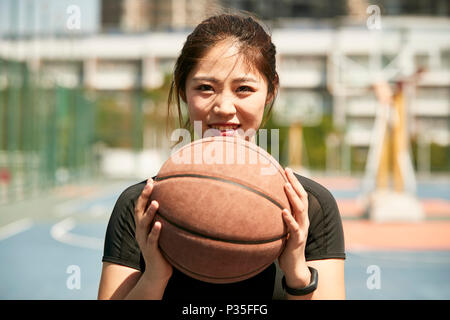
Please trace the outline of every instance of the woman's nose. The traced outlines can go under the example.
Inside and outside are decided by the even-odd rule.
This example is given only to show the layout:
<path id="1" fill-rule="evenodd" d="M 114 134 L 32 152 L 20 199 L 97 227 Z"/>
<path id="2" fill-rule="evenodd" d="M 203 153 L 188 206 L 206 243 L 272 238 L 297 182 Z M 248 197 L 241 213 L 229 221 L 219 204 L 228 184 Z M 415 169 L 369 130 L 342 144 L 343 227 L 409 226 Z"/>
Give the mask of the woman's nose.
<path id="1" fill-rule="evenodd" d="M 221 96 L 216 99 L 213 106 L 213 112 L 220 115 L 224 116 L 234 114 L 236 113 L 236 110 L 234 102 L 229 96 Z"/>

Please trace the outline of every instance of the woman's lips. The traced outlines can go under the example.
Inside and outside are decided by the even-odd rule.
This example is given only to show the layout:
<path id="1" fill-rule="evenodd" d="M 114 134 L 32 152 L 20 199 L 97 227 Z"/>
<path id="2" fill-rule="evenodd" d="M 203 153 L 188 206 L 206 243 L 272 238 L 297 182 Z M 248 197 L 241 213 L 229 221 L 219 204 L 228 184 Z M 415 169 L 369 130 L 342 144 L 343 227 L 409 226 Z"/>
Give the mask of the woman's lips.
<path id="1" fill-rule="evenodd" d="M 240 125 L 236 125 L 238 126 L 233 126 L 229 128 L 219 128 L 211 126 L 207 126 L 210 128 L 208 129 L 214 129 L 213 133 L 214 135 L 227 136 L 234 136 L 237 132 L 237 131 L 240 127 Z"/>
<path id="2" fill-rule="evenodd" d="M 221 136 L 233 136 L 236 132 L 237 130 L 232 129 L 230 130 L 223 130 L 219 132 L 221 132 Z"/>

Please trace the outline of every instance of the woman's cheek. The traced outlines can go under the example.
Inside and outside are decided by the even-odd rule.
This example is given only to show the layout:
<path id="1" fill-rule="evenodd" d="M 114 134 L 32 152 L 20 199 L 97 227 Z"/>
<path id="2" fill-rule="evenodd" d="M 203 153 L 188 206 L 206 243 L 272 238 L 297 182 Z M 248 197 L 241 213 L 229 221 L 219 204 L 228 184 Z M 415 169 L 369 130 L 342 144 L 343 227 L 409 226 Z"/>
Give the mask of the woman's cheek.
<path id="1" fill-rule="evenodd" d="M 189 110 L 195 113 L 202 113 L 207 112 L 209 107 L 211 104 L 211 99 L 207 98 L 204 98 L 198 95 L 196 95 L 189 99 L 188 102 Z"/>
<path id="2" fill-rule="evenodd" d="M 251 104 L 248 104 L 246 108 L 244 108 L 245 112 L 242 116 L 247 119 L 249 125 L 257 130 L 262 120 L 264 112 L 264 104 L 261 104 L 261 101 L 257 100 L 259 101 L 255 101 Z"/>

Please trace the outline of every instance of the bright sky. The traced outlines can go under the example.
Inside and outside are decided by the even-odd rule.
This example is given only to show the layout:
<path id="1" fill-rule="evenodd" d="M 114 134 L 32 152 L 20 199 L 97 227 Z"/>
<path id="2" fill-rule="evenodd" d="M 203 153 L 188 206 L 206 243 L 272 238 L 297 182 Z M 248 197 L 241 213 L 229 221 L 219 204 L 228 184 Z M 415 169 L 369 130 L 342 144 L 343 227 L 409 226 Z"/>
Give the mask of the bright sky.
<path id="1" fill-rule="evenodd" d="M 0 35 L 11 32 L 13 29 L 15 33 L 29 33 L 34 31 L 36 33 L 64 33 L 68 32 L 66 25 L 68 21 L 73 13 L 66 10 L 72 5 L 78 6 L 80 14 L 80 33 L 91 33 L 99 31 L 100 0 L 0 0 Z"/>

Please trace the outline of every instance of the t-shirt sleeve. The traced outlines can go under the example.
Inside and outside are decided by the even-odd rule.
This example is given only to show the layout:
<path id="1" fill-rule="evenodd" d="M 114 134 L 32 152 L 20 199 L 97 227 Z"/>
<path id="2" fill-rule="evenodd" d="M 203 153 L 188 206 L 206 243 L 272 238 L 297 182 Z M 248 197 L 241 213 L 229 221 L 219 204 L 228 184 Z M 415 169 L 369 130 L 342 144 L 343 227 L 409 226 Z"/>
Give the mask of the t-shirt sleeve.
<path id="1" fill-rule="evenodd" d="M 117 200 L 108 223 L 105 238 L 102 262 L 109 262 L 126 266 L 142 271 L 145 266 L 143 266 L 143 261 L 139 247 L 135 237 L 134 206 L 145 185 L 146 181 L 134 185 L 124 190 Z"/>
<path id="2" fill-rule="evenodd" d="M 328 189 L 314 181 L 299 175 L 295 174 L 298 179 L 308 194 L 308 215 L 310 222 L 307 241 L 305 249 L 305 257 L 307 261 L 325 259 L 346 259 L 343 226 L 339 210 L 335 199 Z"/>

